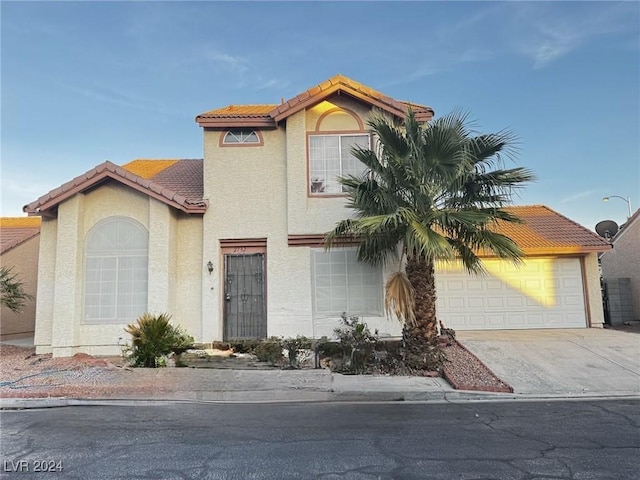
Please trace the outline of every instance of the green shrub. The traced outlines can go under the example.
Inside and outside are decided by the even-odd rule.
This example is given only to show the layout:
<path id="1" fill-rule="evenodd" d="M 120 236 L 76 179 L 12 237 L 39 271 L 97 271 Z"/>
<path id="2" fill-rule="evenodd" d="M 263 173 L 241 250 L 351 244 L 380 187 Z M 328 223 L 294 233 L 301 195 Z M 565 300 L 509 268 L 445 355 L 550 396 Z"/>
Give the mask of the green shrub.
<path id="1" fill-rule="evenodd" d="M 308 338 L 304 336 L 299 336 L 292 338 L 293 337 L 282 339 L 280 342 L 281 347 L 288 350 L 289 368 L 299 368 L 299 360 L 298 355 L 301 350 L 307 350 L 312 348 L 312 341 Z"/>
<path id="2" fill-rule="evenodd" d="M 129 324 L 124 330 L 132 336 L 132 343 L 127 355 L 133 366 L 153 368 L 166 365 L 166 356 L 173 352 L 178 355 L 188 349 L 193 347 L 194 339 L 190 336 L 180 327 L 175 327 L 170 324 L 171 316 L 165 313 L 156 316 L 146 313 L 137 319 L 136 324 Z"/>
<path id="3" fill-rule="evenodd" d="M 270 337 L 272 338 L 259 341 L 255 348 L 251 352 L 257 357 L 259 361 L 266 362 L 272 365 L 281 365 L 283 360 L 282 347 L 280 341 L 277 337 Z"/>
<path id="4" fill-rule="evenodd" d="M 366 324 L 360 321 L 358 317 L 354 316 L 348 316 L 345 312 L 341 316 L 342 327 L 335 328 L 334 332 L 342 348 L 343 352 L 342 358 L 336 364 L 335 371 L 339 371 L 343 373 L 367 373 L 372 371 L 376 360 L 376 350 L 379 343 L 378 332 L 371 333 Z"/>
<path id="5" fill-rule="evenodd" d="M 254 353 L 255 348 L 264 340 L 261 339 L 240 339 L 236 340 L 231 340 L 229 343 L 230 347 L 233 348 L 235 353 Z"/>

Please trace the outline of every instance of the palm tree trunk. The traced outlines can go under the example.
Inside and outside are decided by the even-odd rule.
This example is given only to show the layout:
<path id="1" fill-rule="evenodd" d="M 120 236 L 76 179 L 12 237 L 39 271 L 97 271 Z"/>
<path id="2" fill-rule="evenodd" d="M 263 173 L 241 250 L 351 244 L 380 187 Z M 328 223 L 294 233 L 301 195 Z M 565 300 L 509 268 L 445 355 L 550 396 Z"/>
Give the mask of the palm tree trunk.
<path id="1" fill-rule="evenodd" d="M 406 272 L 408 278 L 415 291 L 415 323 L 411 325 L 407 323 L 403 329 L 403 341 L 405 349 L 405 365 L 412 369 L 439 371 L 443 361 L 443 354 L 439 347 L 437 335 L 436 296 L 434 266 L 433 262 L 420 257 L 411 257 L 407 259 Z"/>

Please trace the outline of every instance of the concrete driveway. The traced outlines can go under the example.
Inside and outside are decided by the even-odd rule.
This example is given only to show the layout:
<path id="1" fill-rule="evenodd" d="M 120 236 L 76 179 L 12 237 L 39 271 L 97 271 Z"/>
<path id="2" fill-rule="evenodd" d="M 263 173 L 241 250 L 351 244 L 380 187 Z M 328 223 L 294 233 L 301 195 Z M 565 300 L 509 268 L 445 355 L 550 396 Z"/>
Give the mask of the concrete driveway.
<path id="1" fill-rule="evenodd" d="M 458 332 L 456 338 L 488 366 L 500 378 L 512 386 L 517 394 L 537 396 L 541 395 L 606 396 L 640 395 L 640 334 L 603 329 L 556 329 L 552 330 L 518 330 Z"/>

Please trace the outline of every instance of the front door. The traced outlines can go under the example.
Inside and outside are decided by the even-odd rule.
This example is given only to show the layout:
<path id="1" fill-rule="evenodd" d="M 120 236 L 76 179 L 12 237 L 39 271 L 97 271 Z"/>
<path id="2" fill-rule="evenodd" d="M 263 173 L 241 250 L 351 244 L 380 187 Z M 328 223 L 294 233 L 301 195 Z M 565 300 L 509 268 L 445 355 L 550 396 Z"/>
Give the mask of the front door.
<path id="1" fill-rule="evenodd" d="M 265 252 L 248 253 L 238 252 L 224 254 L 224 340 L 258 338 L 266 338 L 267 332 L 267 325 L 265 295 Z"/>

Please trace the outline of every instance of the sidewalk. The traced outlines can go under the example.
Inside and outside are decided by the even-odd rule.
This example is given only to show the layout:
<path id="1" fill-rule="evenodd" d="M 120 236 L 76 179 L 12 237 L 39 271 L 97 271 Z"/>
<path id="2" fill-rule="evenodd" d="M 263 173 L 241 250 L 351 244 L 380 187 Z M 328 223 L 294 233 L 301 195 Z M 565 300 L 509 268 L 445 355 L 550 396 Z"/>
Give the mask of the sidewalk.
<path id="1" fill-rule="evenodd" d="M 432 402 L 495 401 L 526 400 L 548 400 L 574 398 L 602 398 L 602 396 L 585 395 L 496 393 L 454 390 L 443 378 L 387 376 L 343 375 L 324 370 L 255 370 L 163 368 L 159 369 L 140 369 L 113 372 L 114 374 L 128 376 L 128 382 L 136 381 L 136 389 L 118 388 L 119 382 L 112 383 L 113 389 L 97 398 L 82 395 L 42 398 L 0 398 L 0 409 L 43 408 L 76 405 L 116 404 L 129 405 L 145 405 L 170 402 L 239 403 L 307 402 L 376 402 L 399 401 Z M 630 398 L 628 394 L 618 398 Z"/>
<path id="2" fill-rule="evenodd" d="M 323 369 L 280 370 L 197 368 L 120 368 L 100 359 L 87 360 L 84 364 L 72 359 L 50 359 L 45 362 L 35 362 L 37 370 L 28 370 L 28 364 L 9 373 L 6 367 L 0 380 L 0 409 L 44 408 L 69 405 L 122 404 L 142 405 L 169 402 L 255 403 L 290 402 L 386 402 L 390 401 L 441 402 L 586 399 L 605 398 L 640 398 L 640 389 L 636 387 L 637 372 L 622 371 L 633 378 L 621 377 L 618 370 L 606 370 L 606 383 L 601 375 L 592 375 L 589 380 L 605 388 L 579 389 L 567 379 L 576 378 L 583 384 L 588 365 L 587 358 L 572 352 L 572 363 L 561 362 L 556 351 L 541 349 L 540 338 L 544 339 L 548 349 L 555 347 L 566 351 L 567 334 L 537 332 L 538 343 L 532 341 L 533 334 L 511 333 L 499 334 L 495 332 L 480 339 L 466 334 L 465 344 L 493 369 L 500 371 L 502 377 L 515 388 L 515 393 L 496 393 L 476 391 L 456 390 L 443 378 L 376 375 L 342 375 Z M 601 348 L 611 342 L 603 342 L 603 336 L 613 339 L 614 351 L 628 358 L 640 337 L 578 332 L 570 335 L 594 336 Z M 560 377 L 560 370 L 566 373 L 563 381 L 554 383 L 533 381 L 543 375 L 548 379 Z M 538 364 L 531 363 L 523 370 L 522 360 L 535 358 Z M 616 388 L 611 388 L 613 377 L 623 380 Z M 538 355 L 527 355 L 526 342 Z M 576 360 L 581 366 L 580 376 L 576 376 Z M 526 335 L 520 343 L 516 339 L 516 335 Z M 583 355 L 590 353 L 582 347 Z M 598 355 L 605 356 L 600 349 Z"/>

